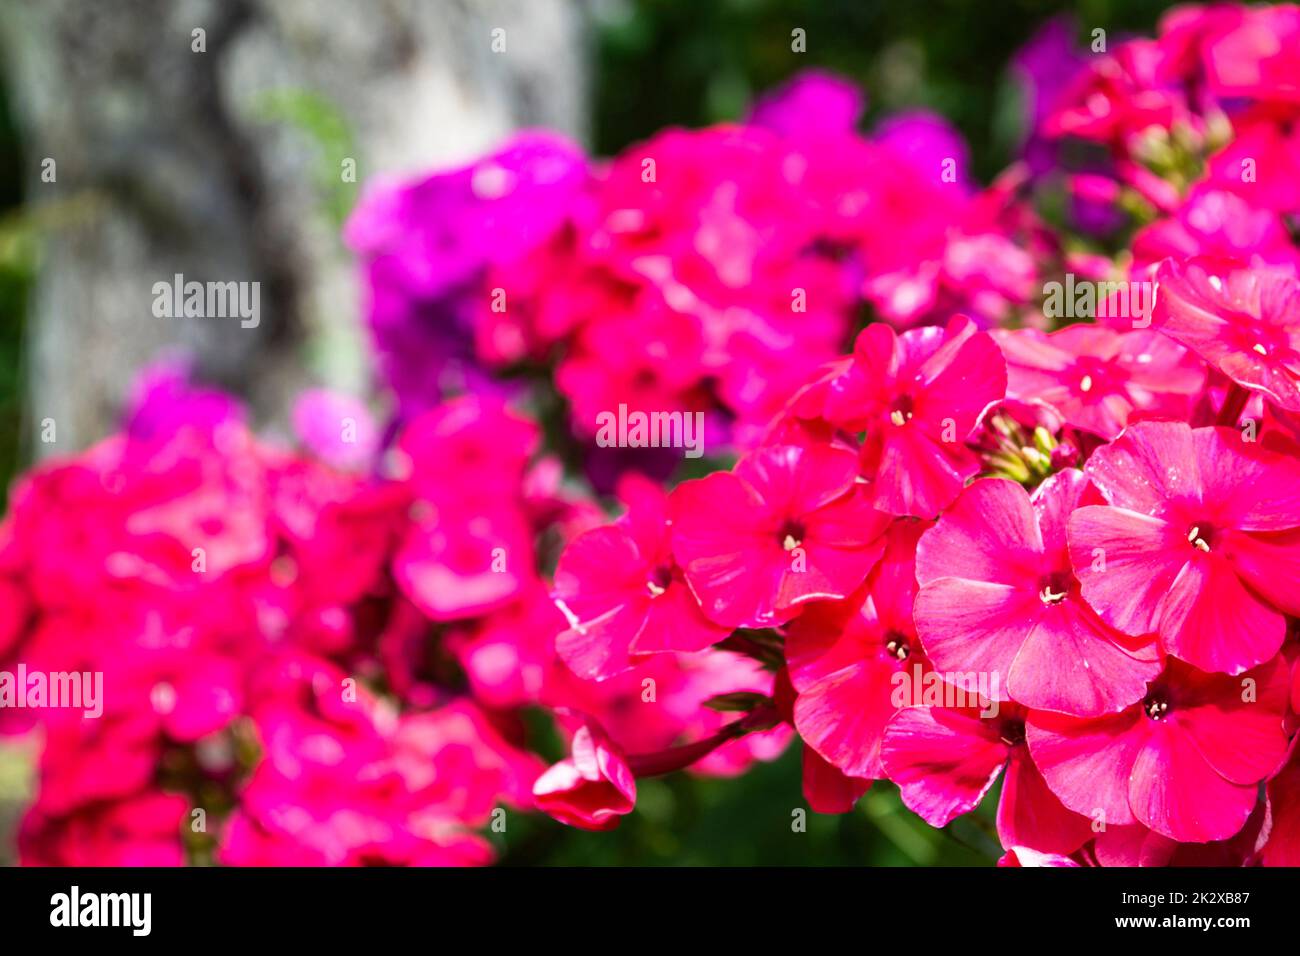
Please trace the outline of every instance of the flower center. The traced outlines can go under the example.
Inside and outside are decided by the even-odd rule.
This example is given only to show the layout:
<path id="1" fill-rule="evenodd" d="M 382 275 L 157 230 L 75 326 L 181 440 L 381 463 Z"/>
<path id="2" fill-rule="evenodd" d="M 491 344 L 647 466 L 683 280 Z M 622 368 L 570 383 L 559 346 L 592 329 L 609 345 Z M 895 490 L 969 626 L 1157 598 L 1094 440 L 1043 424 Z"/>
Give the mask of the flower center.
<path id="1" fill-rule="evenodd" d="M 886 653 L 898 661 L 906 661 L 911 654 L 910 643 L 906 636 L 898 632 L 890 631 L 885 635 L 884 646 Z"/>
<path id="2" fill-rule="evenodd" d="M 1143 707 L 1145 712 L 1150 719 L 1159 721 L 1165 718 L 1169 712 L 1170 706 L 1168 699 L 1162 692 L 1151 692 L 1144 700 Z"/>
<path id="3" fill-rule="evenodd" d="M 1000 733 L 1001 740 L 1009 746 L 1018 746 L 1025 742 L 1025 725 L 1023 720 L 1009 719 L 1002 722 Z"/>
<path id="4" fill-rule="evenodd" d="M 801 522 L 789 520 L 782 525 L 779 534 L 783 550 L 790 552 L 801 546 L 805 533 L 805 529 Z"/>
<path id="5" fill-rule="evenodd" d="M 899 396 L 892 405 L 889 417 L 892 424 L 900 427 L 913 418 L 913 401 L 910 395 L 905 394 Z"/>
<path id="6" fill-rule="evenodd" d="M 1090 401 L 1100 401 L 1122 388 L 1125 383 L 1125 377 L 1112 362 L 1091 356 L 1081 356 L 1074 363 L 1072 373 L 1074 377 L 1074 387 L 1079 396 L 1088 396 Z"/>
<path id="7" fill-rule="evenodd" d="M 646 588 L 651 597 L 657 597 L 665 593 L 671 581 L 671 570 L 667 567 L 661 566 L 655 568 L 652 573 L 650 578 L 646 581 Z"/>
<path id="8" fill-rule="evenodd" d="M 1234 338 L 1234 346 L 1242 351 L 1249 351 L 1259 356 L 1271 365 L 1276 365 L 1289 362 L 1295 357 L 1289 337 L 1284 330 L 1263 319 L 1247 318 L 1241 325 Z"/>
<path id="9" fill-rule="evenodd" d="M 1210 552 L 1213 540 L 1213 530 L 1209 525 L 1202 523 L 1195 523 L 1190 528 L 1187 537 L 1188 542 L 1202 552 Z"/>
<path id="10" fill-rule="evenodd" d="M 1070 585 L 1070 575 L 1065 572 L 1055 572 L 1044 577 L 1040 581 L 1039 597 L 1044 605 L 1055 605 L 1060 603 L 1068 596 Z"/>

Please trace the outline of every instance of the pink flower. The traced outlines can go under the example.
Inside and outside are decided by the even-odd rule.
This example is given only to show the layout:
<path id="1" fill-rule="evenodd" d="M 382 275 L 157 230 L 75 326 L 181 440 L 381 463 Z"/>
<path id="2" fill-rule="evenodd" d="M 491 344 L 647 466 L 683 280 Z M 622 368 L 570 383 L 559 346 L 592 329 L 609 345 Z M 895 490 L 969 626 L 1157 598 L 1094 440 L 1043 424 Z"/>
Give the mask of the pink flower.
<path id="1" fill-rule="evenodd" d="M 1108 440 L 1118 436 L 1134 412 L 1157 413 L 1164 411 L 1185 416 L 1190 409 L 1191 397 L 1199 393 L 1206 377 L 1200 363 L 1184 349 L 1157 333 L 1140 331 L 1124 334 L 1096 325 L 1072 325 L 1049 335 L 1032 328 L 992 333 L 1007 360 L 1008 394 L 1021 399 L 1043 401 L 1059 411 L 1068 424 L 1097 434 Z"/>
<path id="2" fill-rule="evenodd" d="M 1244 826 L 1234 835 L 1226 839 L 1199 843 L 1180 843 L 1137 823 L 1129 825 L 1109 825 L 1098 832 L 1092 845 L 1093 855 L 1099 864 L 1106 867 L 1167 867 L 1171 866 L 1236 867 L 1253 862 L 1255 845 L 1261 835 L 1260 828 L 1263 821 L 1263 804 L 1257 804 Z"/>
<path id="3" fill-rule="evenodd" d="M 833 137 L 851 134 L 864 109 L 865 97 L 857 84 L 837 74 L 817 69 L 808 69 L 802 71 L 787 83 L 762 97 L 754 104 L 748 122 L 788 136 L 805 137 Z"/>
<path id="4" fill-rule="evenodd" d="M 462 698 L 435 710 L 402 714 L 391 736 L 391 753 L 386 763 L 400 775 L 417 830 L 421 821 L 480 826 L 487 824 L 494 810 L 503 802 L 520 809 L 532 806 L 532 785 L 545 768 L 535 755 L 522 750 L 494 722 L 494 718 L 472 701 Z"/>
<path id="5" fill-rule="evenodd" d="M 374 423 L 364 403 L 348 395 L 323 389 L 310 389 L 299 396 L 293 410 L 294 427 L 303 444 L 321 459 L 341 468 L 362 469 L 370 463 L 378 447 L 379 437 Z"/>
<path id="6" fill-rule="evenodd" d="M 1084 599 L 1112 626 L 1132 636 L 1157 633 L 1165 651 L 1204 670 L 1238 673 L 1274 657 L 1286 637 L 1286 613 L 1300 613 L 1300 601 L 1292 584 L 1300 564 L 1300 464 L 1246 441 L 1232 429 L 1192 428 L 1182 423 L 1142 422 L 1131 427 L 1113 443 L 1094 452 L 1085 471 L 1109 504 L 1082 506 L 1069 519 L 1069 549 Z"/>
<path id="7" fill-rule="evenodd" d="M 1290 411 L 1300 411 L 1300 284 L 1293 272 L 1279 268 L 1211 268 L 1204 262 L 1195 261 L 1182 265 L 1169 260 L 1158 271 L 1158 293 L 1153 316 L 1154 326 L 1194 351 L 1244 388 L 1263 393 L 1269 400 Z"/>
<path id="8" fill-rule="evenodd" d="M 1139 231 L 1132 240 L 1133 261 L 1130 272 L 1136 277 L 1156 268 L 1166 257 L 1181 260 L 1197 257 L 1215 259 L 1248 261 L 1257 257 L 1271 263 L 1298 263 L 1300 254 L 1292 243 L 1284 221 L 1278 213 L 1233 193 L 1214 188 L 1203 188 L 1195 191 L 1179 209 L 1175 216 L 1155 222 Z"/>
<path id="9" fill-rule="evenodd" d="M 1254 207 L 1280 214 L 1293 214 L 1300 210 L 1300 132 L 1285 114 L 1279 119 L 1264 114 L 1242 116 L 1235 124 L 1233 141 L 1208 158 L 1209 181 L 1216 188 L 1236 193 Z M 1253 177 L 1242 176 L 1248 170 L 1253 171 Z"/>
<path id="10" fill-rule="evenodd" d="M 91 804 L 64 815 L 48 816 L 39 800 L 24 819 L 18 835 L 18 845 L 21 863 L 28 866 L 119 867 L 140 867 L 181 866 L 185 859 L 181 836 L 183 822 L 187 822 L 189 803 L 183 796 L 145 789 L 119 799 Z"/>
<path id="11" fill-rule="evenodd" d="M 1021 708 L 1008 708 L 995 717 L 983 717 L 979 710 L 938 707 L 914 707 L 901 710 L 888 725 L 882 747 L 882 760 L 890 778 L 899 786 L 902 802 L 933 826 L 940 827 L 977 806 L 1005 766 L 1006 774 L 997 813 L 998 836 L 1005 847 L 1029 847 L 1041 852 L 1067 854 L 1079 849 L 1091 836 L 1090 820 L 1066 809 L 1047 788 L 1025 745 L 1025 714 Z"/>
<path id="12" fill-rule="evenodd" d="M 556 667 L 562 666 L 555 660 L 555 635 L 564 629 L 566 621 L 541 584 L 521 595 L 519 599 L 448 635 L 447 646 L 456 656 L 465 672 L 476 699 L 492 708 L 511 708 L 540 703 Z M 418 639 L 424 639 L 422 627 Z"/>
<path id="13" fill-rule="evenodd" d="M 556 640 L 560 656 L 580 677 L 601 679 L 628 668 L 636 658 L 650 653 L 700 651 L 725 637 L 730 630 L 706 619 L 671 556 L 666 497 L 648 481 L 638 480 L 631 486 L 625 482 L 621 494 L 636 498 L 626 515 L 616 524 L 586 532 L 571 543 L 561 556 L 556 571 L 554 597 L 571 624 Z"/>
<path id="14" fill-rule="evenodd" d="M 1300 760 L 1297 756 L 1297 749 L 1293 741 L 1291 756 L 1284 768 L 1268 782 L 1266 789 L 1267 809 L 1267 822 L 1261 837 L 1260 859 L 1265 866 L 1300 866 Z"/>
<path id="15" fill-rule="evenodd" d="M 413 421 L 403 434 L 399 447 L 406 460 L 405 476 L 412 495 L 411 523 L 393 561 L 393 575 L 405 594 L 430 618 L 441 621 L 476 616 L 504 606 L 535 581 L 532 531 L 521 493 L 528 462 L 539 440 L 537 426 L 493 400 L 465 397 L 444 403 Z"/>
<path id="16" fill-rule="evenodd" d="M 573 431 L 586 439 L 598 433 L 600 413 L 616 411 L 621 403 L 647 414 L 653 411 L 701 411 L 708 407 L 707 397 L 700 383 L 705 373 L 703 362 L 704 341 L 699 324 L 690 318 L 648 302 L 632 310 L 603 315 L 600 320 L 588 323 L 578 332 L 555 372 L 556 388 L 572 402 Z"/>
<path id="17" fill-rule="evenodd" d="M 998 861 L 997 866 L 1002 867 L 1079 867 L 1079 863 L 1067 856 L 1039 852 L 1026 847 L 1010 847 Z"/>
<path id="18" fill-rule="evenodd" d="M 1079 503 L 1098 499 L 1081 472 L 1071 469 L 1047 479 L 1032 496 L 1016 483 L 1001 478 L 975 481 L 921 538 L 917 551 L 917 578 L 920 584 L 915 610 L 917 631 L 931 663 L 941 672 L 988 676 L 989 695 L 999 700 L 1014 700 L 1031 708 L 1086 715 L 1117 712 L 1142 697 L 1147 683 L 1160 669 L 1154 647 L 1127 640 L 1104 624 L 1082 599 L 1066 547 L 1066 520 Z"/>
<path id="19" fill-rule="evenodd" d="M 594 722 L 587 720 L 578 725 L 571 740 L 570 756 L 553 765 L 538 778 L 533 789 L 536 807 L 563 823 L 586 830 L 607 830 L 617 826 L 620 817 L 632 811 L 636 798 L 636 782 L 623 754 Z"/>
<path id="20" fill-rule="evenodd" d="M 891 514 L 932 517 L 953 500 L 966 481 L 979 471 L 978 458 L 962 444 L 986 406 L 1005 397 L 1007 364 L 990 336 L 978 332 L 969 321 L 957 318 L 944 329 L 930 327 L 897 334 L 887 324 L 870 324 L 858 337 L 850 370 L 830 383 L 825 414 L 832 423 L 852 431 L 867 431 L 862 453 L 864 469 L 874 482 L 872 490 L 876 507 Z"/>
<path id="21" fill-rule="evenodd" d="M 740 461 L 732 472 L 717 473 L 679 485 L 670 496 L 671 551 L 707 617 L 726 627 L 765 627 L 792 618 L 804 603 L 819 598 L 843 598 L 861 583 L 884 549 L 882 535 L 890 518 L 872 507 L 864 484 L 858 480 L 856 459 L 846 448 L 830 445 L 763 447 Z"/>
<path id="22" fill-rule="evenodd" d="M 805 799 L 814 812 L 826 814 L 848 813 L 870 787 L 873 782 L 869 779 L 850 777 L 826 761 L 811 746 L 805 746 L 802 751 L 802 787 Z"/>
<path id="23" fill-rule="evenodd" d="M 1231 6 L 1220 12 L 1218 18 L 1205 17 L 1218 28 L 1204 43 L 1205 70 L 1210 87 L 1220 99 L 1247 98 L 1261 100 L 1275 100 L 1291 108 L 1300 101 L 1300 13 L 1292 4 L 1256 8 Z"/>
<path id="24" fill-rule="evenodd" d="M 1072 136 L 1108 145 L 1121 154 L 1131 139 L 1153 126 L 1169 130 L 1177 120 L 1187 121 L 1191 115 L 1183 92 L 1164 81 L 1162 70 L 1168 56 L 1153 40 L 1131 40 L 1121 44 L 1113 52 L 1097 58 L 1069 85 L 1057 107 L 1044 121 L 1045 134 L 1053 138 Z"/>
<path id="25" fill-rule="evenodd" d="M 1038 712 L 1029 714 L 1027 735 L 1030 753 L 1051 789 L 1066 807 L 1111 826 L 1139 823 L 1174 841 L 1197 843 L 1226 839 L 1241 830 L 1256 803 L 1259 782 L 1275 773 L 1287 750 L 1283 722 L 1286 706 L 1287 678 L 1284 662 L 1277 658 L 1239 677 L 1203 673 L 1174 659 L 1150 686 L 1144 699 L 1121 713 L 1087 720 Z"/>
<path id="26" fill-rule="evenodd" d="M 541 764 L 511 747 L 473 706 L 462 702 L 437 711 L 400 716 L 361 687 L 348 688 L 343 671 L 299 654 L 267 661 L 254 675 L 251 712 L 265 756 L 238 794 L 238 808 L 224 831 L 218 858 L 232 865 L 454 865 L 487 863 L 491 851 L 469 828 L 485 823 L 499 798 L 522 805 Z"/>
<path id="27" fill-rule="evenodd" d="M 899 683 L 928 668 L 911 617 L 916 588 L 914 559 L 917 539 L 924 527 L 919 521 L 898 521 L 891 527 L 884 555 L 862 589 L 843 601 L 814 603 L 788 626 L 785 650 L 791 682 L 798 695 L 793 708 L 793 723 L 811 751 L 850 778 L 883 778 L 879 752 L 886 724 L 899 711 Z"/>

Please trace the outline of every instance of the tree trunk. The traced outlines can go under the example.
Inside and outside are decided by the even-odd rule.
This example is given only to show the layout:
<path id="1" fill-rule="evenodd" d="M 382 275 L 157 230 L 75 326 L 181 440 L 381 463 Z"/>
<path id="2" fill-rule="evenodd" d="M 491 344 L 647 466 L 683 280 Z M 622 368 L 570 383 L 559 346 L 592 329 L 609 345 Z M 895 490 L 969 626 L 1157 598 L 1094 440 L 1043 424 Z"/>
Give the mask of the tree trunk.
<path id="1" fill-rule="evenodd" d="M 465 160 L 519 126 L 547 126 L 583 138 L 586 44 L 581 18 L 568 0 L 202 0 L 12 0 L 0 24 L 9 88 L 25 141 L 29 208 L 42 224 L 44 260 L 31 300 L 27 347 L 29 452 L 35 456 L 83 448 L 112 430 L 129 383 L 140 367 L 169 345 L 192 351 L 204 376 L 247 398 L 259 423 L 281 425 L 292 394 L 310 382 L 361 391 L 369 371 L 354 267 L 338 239 L 337 199 L 347 200 L 346 160 L 355 160 L 356 179 Z M 155 316 L 155 285 L 179 274 L 188 282 L 259 282 L 261 316 L 255 329 L 235 318 Z M 42 444 L 40 422 L 54 420 L 56 443 Z M 54 160 L 54 182 L 42 181 L 46 158 Z"/>

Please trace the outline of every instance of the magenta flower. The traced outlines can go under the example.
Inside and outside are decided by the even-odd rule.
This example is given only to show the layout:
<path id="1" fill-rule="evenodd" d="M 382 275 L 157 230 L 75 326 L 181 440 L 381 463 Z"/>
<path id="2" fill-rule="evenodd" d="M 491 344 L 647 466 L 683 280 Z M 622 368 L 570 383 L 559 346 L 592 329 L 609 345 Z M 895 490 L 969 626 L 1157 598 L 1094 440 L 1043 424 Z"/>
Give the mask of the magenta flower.
<path id="1" fill-rule="evenodd" d="M 553 765 L 536 780 L 533 791 L 537 808 L 563 823 L 586 830 L 607 830 L 617 826 L 620 817 L 632 811 L 636 800 L 636 781 L 621 751 L 595 722 L 587 720 L 579 724 L 573 734 L 569 757 Z"/>
<path id="2" fill-rule="evenodd" d="M 532 530 L 521 493 L 529 460 L 539 439 L 536 425 L 492 400 L 464 397 L 441 404 L 413 421 L 403 434 L 399 447 L 404 459 L 404 475 L 414 500 L 410 512 L 411 521 L 393 561 L 393 576 L 408 598 L 433 620 L 448 620 L 479 615 L 503 606 L 535 582 L 536 572 L 532 551 Z"/>
<path id="3" fill-rule="evenodd" d="M 1204 66 L 1210 88 L 1221 99 L 1245 98 L 1276 102 L 1288 109 L 1300 101 L 1300 13 L 1293 4 L 1270 7 L 1247 7 L 1226 5 L 1222 8 L 1201 11 L 1200 21 L 1215 28 L 1203 41 Z"/>
<path id="4" fill-rule="evenodd" d="M 188 815 L 188 800 L 183 796 L 146 789 L 117 800 L 89 804 L 67 815 L 46 816 L 40 800 L 25 818 L 17 837 L 21 863 L 26 866 L 121 867 L 181 866 L 185 861 L 181 838 L 182 826 Z"/>
<path id="5" fill-rule="evenodd" d="M 473 353 L 475 316 L 492 291 L 482 285 L 491 267 L 515 267 L 549 244 L 567 225 L 589 180 L 588 162 L 578 147 L 555 134 L 523 131 L 494 151 L 461 168 L 442 170 L 409 181 L 374 180 L 365 190 L 345 228 L 345 240 L 363 262 L 366 273 L 368 321 L 385 381 L 395 392 L 403 414 L 415 414 L 438 403 L 449 381 L 477 374 L 477 361 Z"/>
<path id="6" fill-rule="evenodd" d="M 917 550 L 917 577 L 920 584 L 915 609 L 917 631 L 930 661 L 941 672 L 986 675 L 989 695 L 999 700 L 1013 700 L 1032 708 L 1082 715 L 1113 714 L 1139 699 L 1160 667 L 1154 646 L 1129 640 L 1106 625 L 1082 599 L 1066 547 L 1066 520 L 1080 503 L 1099 499 L 1081 472 L 1071 469 L 1049 478 L 1031 496 L 1020 484 L 1004 479 L 983 479 L 973 483 L 921 538 Z"/>
<path id="7" fill-rule="evenodd" d="M 802 751 L 802 788 L 805 799 L 814 812 L 827 814 L 848 813 L 871 785 L 871 779 L 850 777 L 826 761 L 811 746 L 805 746 Z"/>
<path id="8" fill-rule="evenodd" d="M 1300 866 L 1300 758 L 1293 742 L 1291 754 L 1285 767 L 1268 782 L 1266 790 L 1269 828 L 1265 840 L 1260 850 L 1261 861 L 1268 866 Z"/>
<path id="9" fill-rule="evenodd" d="M 969 321 L 957 318 L 944 329 L 929 327 L 897 334 L 887 325 L 875 322 L 858 336 L 850 369 L 830 383 L 825 414 L 830 421 L 851 431 L 867 431 L 862 453 L 864 468 L 873 481 L 872 494 L 876 507 L 891 514 L 932 517 L 955 498 L 967 480 L 980 471 L 977 456 L 963 444 L 985 407 L 1006 395 L 1006 365 L 996 344 Z"/>
<path id="10" fill-rule="evenodd" d="M 1040 853 L 1027 847 L 1010 847 L 997 862 L 997 866 L 1013 868 L 1042 867 L 1078 867 L 1082 865 L 1069 856 L 1057 854 Z"/>
<path id="11" fill-rule="evenodd" d="M 1066 807 L 1111 826 L 1139 823 L 1175 841 L 1195 843 L 1226 839 L 1240 830 L 1256 805 L 1258 784 L 1277 770 L 1288 748 L 1282 721 L 1286 712 L 1287 672 L 1282 660 L 1276 659 L 1239 677 L 1203 673 L 1174 659 L 1150 686 L 1144 699 L 1119 714 L 1087 719 L 1041 713 L 1029 714 L 1027 735 L 1030 752 L 1051 789 Z"/>
<path id="12" fill-rule="evenodd" d="M 1135 412 L 1186 417 L 1193 399 L 1204 386 L 1205 373 L 1200 363 L 1183 348 L 1158 333 L 1140 331 L 1123 334 L 1097 325 L 1073 325 L 1050 334 L 1029 328 L 992 333 L 1007 360 L 1008 394 L 1019 399 L 1044 401 L 1058 411 L 1069 425 L 1095 433 L 1108 440 L 1118 436 Z"/>
<path id="13" fill-rule="evenodd" d="M 555 575 L 554 597 L 571 624 L 556 640 L 556 648 L 562 659 L 581 677 L 599 679 L 627 669 L 636 658 L 652 653 L 701 651 L 725 637 L 730 630 L 706 619 L 671 556 L 666 496 L 649 482 L 637 481 L 633 506 L 618 523 L 586 532 L 571 543 L 562 554 Z M 626 482 L 622 494 L 630 494 Z"/>
<path id="14" fill-rule="evenodd" d="M 851 134 L 865 107 L 865 96 L 857 84 L 837 74 L 817 69 L 809 69 L 801 72 L 787 83 L 762 97 L 753 106 L 747 123 L 767 128 L 786 136 L 811 137 L 833 137 Z"/>
<path id="15" fill-rule="evenodd" d="M 1300 134 L 1293 123 L 1270 116 L 1267 111 L 1260 111 L 1257 115 L 1245 114 L 1235 124 L 1235 138 L 1225 147 L 1208 158 L 1209 180 L 1215 187 L 1236 193 L 1256 208 L 1269 210 L 1281 214 L 1293 214 L 1300 209 Z M 1243 169 L 1254 168 L 1259 171 L 1253 181 L 1243 181 Z"/>
<path id="16" fill-rule="evenodd" d="M 218 858 L 233 865 L 446 865 L 488 863 L 491 849 L 469 828 L 485 824 L 499 799 L 523 806 L 541 763 L 517 751 L 498 735 L 474 706 L 464 701 L 436 711 L 400 716 L 361 687 L 345 694 L 344 673 L 325 663 L 300 654 L 269 661 L 253 675 L 251 715 L 265 756 L 238 794 L 238 807 L 224 831 Z"/>
<path id="17" fill-rule="evenodd" d="M 1283 218 L 1276 212 L 1248 199 L 1217 188 L 1196 189 L 1174 216 L 1160 220 L 1140 230 L 1132 240 L 1133 261 L 1131 271 L 1135 277 L 1153 270 L 1166 258 L 1182 260 L 1198 257 L 1220 260 L 1252 261 L 1258 258 L 1270 263 L 1300 264 L 1300 253 L 1292 243 Z M 1239 163 L 1235 168 L 1238 178 L 1241 168 Z"/>
<path id="18" fill-rule="evenodd" d="M 798 694 L 793 711 L 793 723 L 810 750 L 850 778 L 883 778 L 879 752 L 886 725 L 899 709 L 898 682 L 928 669 L 911 617 L 916 591 L 915 564 L 916 541 L 924 527 L 920 521 L 898 521 L 890 528 L 885 553 L 862 589 L 844 601 L 814 603 L 789 625 L 785 649 L 791 683 Z"/>
<path id="19" fill-rule="evenodd" d="M 1169 260 L 1158 271 L 1158 293 L 1153 316 L 1155 327 L 1193 350 L 1241 386 L 1257 391 L 1286 410 L 1300 411 L 1300 282 L 1290 270 L 1262 267 L 1212 270 L 1206 263 L 1195 261 L 1182 265 Z"/>
<path id="20" fill-rule="evenodd" d="M 1092 853 L 1098 863 L 1106 867 L 1166 867 L 1170 866 L 1237 867 L 1250 864 L 1256 860 L 1255 847 L 1261 836 L 1264 806 L 1261 802 L 1255 806 L 1243 827 L 1230 838 L 1202 843 L 1181 843 L 1137 823 L 1129 825 L 1109 825 L 1098 831 L 1092 845 Z"/>
<path id="21" fill-rule="evenodd" d="M 1043 853 L 1069 854 L 1080 848 L 1091 836 L 1090 820 L 1065 808 L 1046 786 L 1025 745 L 1025 712 L 1019 708 L 1005 708 L 996 717 L 982 717 L 979 710 L 938 707 L 914 707 L 901 710 L 888 725 L 882 746 L 882 760 L 891 780 L 898 784 L 903 802 L 934 827 L 940 827 L 977 806 L 1005 768 L 1006 772 L 997 813 L 997 832 L 1004 847 L 1028 847 Z"/>
<path id="22" fill-rule="evenodd" d="M 1274 657 L 1286 636 L 1285 613 L 1300 613 L 1300 601 L 1293 586 L 1300 561 L 1300 464 L 1246 441 L 1233 429 L 1191 428 L 1183 423 L 1144 422 L 1134 425 L 1112 444 L 1095 451 L 1085 470 L 1109 504 L 1080 507 L 1069 519 L 1069 549 L 1084 599 L 1111 625 L 1129 635 L 1158 634 L 1163 650 L 1204 670 L 1238 673 Z"/>
<path id="23" fill-rule="evenodd" d="M 679 484 L 670 497 L 671 551 L 691 590 L 710 619 L 726 627 L 765 627 L 791 619 L 808 600 L 844 597 L 860 584 L 884 551 L 883 533 L 890 517 L 872 507 L 866 487 L 858 478 L 856 457 L 847 449 L 831 445 L 763 447 L 743 459 L 730 471 Z"/>
<path id="24" fill-rule="evenodd" d="M 361 470 L 371 463 L 377 450 L 380 437 L 365 403 L 348 395 L 324 389 L 311 389 L 302 393 L 295 403 L 292 415 L 295 431 L 302 442 L 317 457 L 339 468 Z"/>

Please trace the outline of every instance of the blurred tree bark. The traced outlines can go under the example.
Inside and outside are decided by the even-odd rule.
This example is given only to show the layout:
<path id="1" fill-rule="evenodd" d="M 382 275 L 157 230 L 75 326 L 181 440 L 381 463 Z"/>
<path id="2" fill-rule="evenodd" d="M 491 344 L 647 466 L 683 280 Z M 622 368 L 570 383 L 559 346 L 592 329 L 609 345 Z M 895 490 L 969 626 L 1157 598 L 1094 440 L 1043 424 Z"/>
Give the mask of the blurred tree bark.
<path id="1" fill-rule="evenodd" d="M 566 0 L 9 0 L 0 27 L 5 70 L 25 142 L 29 208 L 48 210 L 43 264 L 32 299 L 27 348 L 29 435 L 48 417 L 57 423 L 57 444 L 31 443 L 35 455 L 84 447 L 111 430 L 132 375 L 166 346 L 191 349 L 204 376 L 247 398 L 260 422 L 281 423 L 292 395 L 309 380 L 352 389 L 364 388 L 368 368 L 356 280 L 326 194 L 344 182 L 344 161 L 354 159 L 359 182 L 377 173 L 410 172 L 468 158 L 519 126 L 550 126 L 582 140 L 585 132 L 586 46 L 580 8 Z M 152 313 L 153 285 L 179 272 L 188 281 L 260 281 L 261 317 L 258 328 L 241 328 L 238 318 L 158 318 Z M 352 136 L 314 137 L 276 117 L 274 104 L 296 101 L 328 127 L 334 108 Z M 55 182 L 41 180 L 44 159 L 55 160 Z"/>

